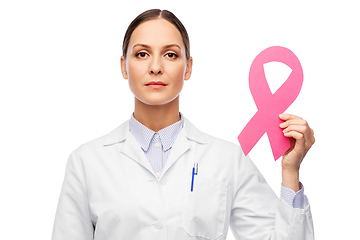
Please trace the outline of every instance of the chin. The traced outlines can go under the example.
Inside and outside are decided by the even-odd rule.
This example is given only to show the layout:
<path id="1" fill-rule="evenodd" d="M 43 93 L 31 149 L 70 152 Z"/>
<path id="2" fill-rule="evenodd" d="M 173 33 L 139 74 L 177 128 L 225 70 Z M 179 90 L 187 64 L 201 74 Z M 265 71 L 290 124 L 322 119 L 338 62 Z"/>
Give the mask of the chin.
<path id="1" fill-rule="evenodd" d="M 147 105 L 154 106 L 159 106 L 168 104 L 172 102 L 176 99 L 177 99 L 178 96 L 173 97 L 175 98 L 166 98 L 168 99 L 160 98 L 156 98 L 138 99 L 138 100 Z"/>

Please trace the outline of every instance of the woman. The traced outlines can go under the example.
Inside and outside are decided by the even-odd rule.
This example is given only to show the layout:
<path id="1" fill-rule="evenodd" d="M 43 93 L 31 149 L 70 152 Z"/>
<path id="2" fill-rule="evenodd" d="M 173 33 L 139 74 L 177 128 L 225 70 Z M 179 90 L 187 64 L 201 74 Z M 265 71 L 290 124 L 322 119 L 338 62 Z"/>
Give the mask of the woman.
<path id="1" fill-rule="evenodd" d="M 284 130 L 284 135 L 292 140 L 292 146 L 284 155 L 282 161 L 282 182 L 281 199 L 277 197 L 249 158 L 244 156 L 239 146 L 210 136 L 199 131 L 179 111 L 179 96 L 185 80 L 190 79 L 193 63 L 189 50 L 189 39 L 186 31 L 181 23 L 171 12 L 153 9 L 140 14 L 130 25 L 124 37 L 121 67 L 123 77 L 129 81 L 129 86 L 135 97 L 135 109 L 130 119 L 107 135 L 82 145 L 70 155 L 56 216 L 52 240 L 115 239 L 226 239 L 229 224 L 236 239 L 313 239 L 313 229 L 310 209 L 299 179 L 299 167 L 306 153 L 314 142 L 313 132 L 306 122 L 300 118 L 289 114 L 283 114 L 279 117 L 285 122 L 280 125 Z"/>

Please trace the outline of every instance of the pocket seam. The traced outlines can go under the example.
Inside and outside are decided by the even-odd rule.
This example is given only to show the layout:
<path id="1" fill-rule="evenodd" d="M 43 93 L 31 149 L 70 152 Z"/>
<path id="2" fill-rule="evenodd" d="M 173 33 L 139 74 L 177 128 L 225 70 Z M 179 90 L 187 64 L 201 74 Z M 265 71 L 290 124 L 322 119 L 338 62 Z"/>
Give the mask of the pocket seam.
<path id="1" fill-rule="evenodd" d="M 189 208 L 192 209 L 200 204 L 194 203 L 193 208 L 187 207 L 192 203 L 189 203 L 190 193 L 188 189 L 187 190 L 184 197 L 184 201 L 182 221 L 182 228 L 186 231 L 189 236 L 195 237 L 199 237 L 207 239 L 212 240 L 216 239 L 223 235 L 224 231 L 226 217 L 227 197 L 228 185 L 224 182 L 220 181 L 216 179 L 201 176 L 202 180 L 200 187 L 211 186 L 212 182 L 219 184 L 219 189 L 217 189 L 216 197 L 219 198 L 218 202 L 221 207 L 217 206 L 213 208 L 216 209 L 214 216 L 218 216 L 212 220 L 215 223 L 216 229 L 220 227 L 216 224 L 221 224 L 220 230 L 209 236 L 202 233 L 195 233 L 189 229 L 189 226 L 193 226 L 193 228 L 199 228 L 199 226 L 191 220 L 188 220 L 194 218 L 193 213 L 189 212 Z M 208 193 L 214 193 L 214 188 L 208 187 Z M 195 182 L 196 185 L 196 179 Z"/>

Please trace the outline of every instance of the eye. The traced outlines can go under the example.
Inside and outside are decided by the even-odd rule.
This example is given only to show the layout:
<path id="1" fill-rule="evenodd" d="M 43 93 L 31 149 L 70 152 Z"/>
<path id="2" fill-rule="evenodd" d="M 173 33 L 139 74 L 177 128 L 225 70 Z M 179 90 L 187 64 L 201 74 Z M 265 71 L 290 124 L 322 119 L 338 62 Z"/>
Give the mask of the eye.
<path id="1" fill-rule="evenodd" d="M 145 52 L 138 52 L 138 54 L 137 52 L 135 56 L 141 58 L 145 58 L 148 54 Z"/>
<path id="2" fill-rule="evenodd" d="M 166 54 L 167 57 L 171 59 L 174 59 L 178 57 L 178 55 L 172 52 L 170 52 Z"/>

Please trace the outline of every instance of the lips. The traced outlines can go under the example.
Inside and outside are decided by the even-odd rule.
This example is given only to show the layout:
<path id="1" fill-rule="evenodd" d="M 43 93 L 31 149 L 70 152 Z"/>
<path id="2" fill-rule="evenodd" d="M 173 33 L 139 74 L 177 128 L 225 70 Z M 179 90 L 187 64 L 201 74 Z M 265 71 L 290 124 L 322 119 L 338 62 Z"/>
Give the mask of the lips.
<path id="1" fill-rule="evenodd" d="M 164 87 L 168 85 L 160 81 L 152 81 L 146 84 L 145 85 L 145 86 L 155 89 L 159 89 Z"/>

